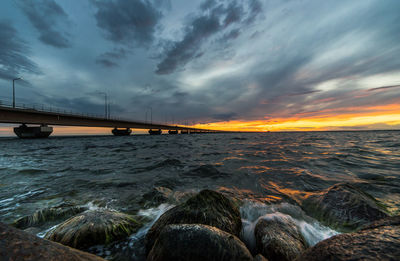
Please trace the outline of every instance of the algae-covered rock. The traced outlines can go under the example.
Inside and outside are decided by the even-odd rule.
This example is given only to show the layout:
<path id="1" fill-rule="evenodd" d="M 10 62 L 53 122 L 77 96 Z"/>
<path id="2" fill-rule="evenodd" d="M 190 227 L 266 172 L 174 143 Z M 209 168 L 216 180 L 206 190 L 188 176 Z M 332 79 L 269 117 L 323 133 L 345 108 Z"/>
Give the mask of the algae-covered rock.
<path id="1" fill-rule="evenodd" d="M 62 219 L 65 219 L 80 213 L 88 209 L 84 207 L 66 205 L 62 205 L 60 206 L 42 209 L 37 211 L 31 215 L 20 218 L 13 223 L 12 225 L 17 228 L 24 229 L 30 227 L 39 226 L 48 222 L 51 222 Z"/>
<path id="2" fill-rule="evenodd" d="M 106 261 L 103 259 L 91 254 L 87 253 L 56 243 L 46 240 L 40 238 L 25 232 L 4 224 L 0 222 L 0 260 L 8 260 L 31 261 L 43 260 L 60 261 L 68 260 L 71 261 Z"/>
<path id="3" fill-rule="evenodd" d="M 195 224 L 181 224 L 179 225 L 169 225 L 164 227 L 148 256 L 147 260 L 152 261 L 173 260 L 178 261 L 182 260 L 201 261 L 206 260 L 210 261 L 214 260 L 217 261 L 224 260 L 228 261 L 243 260 L 253 260 L 253 258 L 246 246 L 237 237 L 232 235 L 217 228 L 205 225 Z"/>
<path id="4" fill-rule="evenodd" d="M 141 224 L 131 216 L 122 213 L 106 210 L 96 210 L 92 211 L 88 211 L 70 218 L 45 235 L 45 238 L 69 246 L 80 249 L 85 249 L 91 246 L 101 244 L 107 244 L 124 238 L 137 231 L 141 226 Z"/>
<path id="5" fill-rule="evenodd" d="M 217 192 L 209 190 L 204 190 L 195 196 L 190 198 L 186 202 L 171 209 L 166 212 L 158 219 L 147 233 L 145 242 L 147 253 L 151 249 L 162 229 L 169 224 L 203 224 L 213 226 L 239 237 L 242 225 L 239 209 L 230 199 Z"/>
<path id="6" fill-rule="evenodd" d="M 361 227 L 361 226 L 388 216 L 386 212 L 385 207 L 369 194 L 349 184 L 337 184 L 320 193 L 309 197 L 302 202 L 302 207 L 307 213 L 329 226 L 345 231 L 349 231 Z"/>
<path id="7" fill-rule="evenodd" d="M 291 217 L 287 215 L 274 213 L 276 214 L 267 214 L 258 221 L 254 230 L 256 239 L 257 251 L 270 260 L 277 260 L 288 261 L 293 260 L 306 249 L 307 245 L 297 226 Z"/>
<path id="8" fill-rule="evenodd" d="M 370 225 L 365 228 L 357 232 L 337 235 L 325 240 L 310 248 L 297 258 L 296 261 L 317 261 L 334 260 L 338 261 L 353 260 L 369 260 L 373 261 L 378 260 L 400 260 L 400 217 L 394 218 L 387 218 Z"/>

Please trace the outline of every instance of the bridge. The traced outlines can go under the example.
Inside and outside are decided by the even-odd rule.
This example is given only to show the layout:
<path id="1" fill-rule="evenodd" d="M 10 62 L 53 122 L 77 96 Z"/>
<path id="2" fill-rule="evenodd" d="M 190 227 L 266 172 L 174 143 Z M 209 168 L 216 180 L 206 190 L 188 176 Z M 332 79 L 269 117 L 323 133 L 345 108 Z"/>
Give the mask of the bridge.
<path id="1" fill-rule="evenodd" d="M 113 128 L 112 133 L 117 136 L 130 135 L 132 128 L 141 129 L 149 129 L 149 134 L 161 134 L 162 130 L 167 130 L 171 134 L 178 134 L 179 130 L 181 134 L 206 133 L 213 133 L 222 132 L 224 131 L 186 127 L 187 126 L 171 125 L 136 121 L 107 117 L 96 116 L 87 114 L 70 112 L 59 110 L 47 110 L 42 107 L 30 108 L 12 106 L 0 105 L 0 123 L 19 124 L 23 124 L 19 127 L 14 128 L 14 132 L 21 138 L 27 138 L 48 137 L 52 132 L 52 128 L 47 125 L 64 126 L 99 127 L 108 127 Z M 29 127 L 25 124 L 33 124 L 40 125 L 37 127 Z"/>

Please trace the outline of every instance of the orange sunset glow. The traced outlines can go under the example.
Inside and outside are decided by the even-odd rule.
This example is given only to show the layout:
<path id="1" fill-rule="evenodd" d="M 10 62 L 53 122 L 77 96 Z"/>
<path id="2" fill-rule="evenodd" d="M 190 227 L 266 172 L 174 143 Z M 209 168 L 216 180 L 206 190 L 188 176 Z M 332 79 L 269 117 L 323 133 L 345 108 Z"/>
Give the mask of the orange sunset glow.
<path id="1" fill-rule="evenodd" d="M 283 118 L 276 118 L 268 120 L 244 121 L 240 121 L 218 122 L 206 124 L 198 124 L 193 127 L 233 131 L 308 131 L 345 130 L 391 129 L 398 129 L 400 126 L 400 104 L 389 104 L 387 105 L 375 106 L 353 107 L 341 109 L 341 114 L 335 114 L 336 110 L 327 110 L 319 112 L 311 116 L 306 115 L 309 113 L 299 114 L 293 117 Z"/>

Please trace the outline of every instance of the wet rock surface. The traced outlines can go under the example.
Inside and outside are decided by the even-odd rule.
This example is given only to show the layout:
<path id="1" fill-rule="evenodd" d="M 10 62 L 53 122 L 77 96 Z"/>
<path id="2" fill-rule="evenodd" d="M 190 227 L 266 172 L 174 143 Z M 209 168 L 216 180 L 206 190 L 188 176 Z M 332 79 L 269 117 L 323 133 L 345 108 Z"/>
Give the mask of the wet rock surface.
<path id="1" fill-rule="evenodd" d="M 290 216 L 282 214 L 280 215 L 273 214 L 275 215 L 266 215 L 260 219 L 257 223 L 254 231 L 256 240 L 257 251 L 270 260 L 281 260 L 286 261 L 293 260 L 306 249 L 307 245 L 297 226 Z"/>
<path id="2" fill-rule="evenodd" d="M 236 236 L 239 236 L 242 226 L 240 212 L 236 204 L 234 204 L 232 200 L 217 192 L 209 190 L 204 190 L 195 196 L 190 198 L 186 202 L 171 209 L 164 213 L 154 224 L 147 233 L 145 243 L 147 252 L 149 252 L 164 227 L 171 224 L 201 224 L 213 226 Z"/>
<path id="3" fill-rule="evenodd" d="M 81 261 L 103 261 L 105 260 L 94 255 L 77 250 L 63 245 L 39 238 L 35 236 L 14 228 L 10 226 L 0 223 L 0 260 L 15 260 L 28 261 L 45 260 L 56 261 L 60 260 Z"/>
<path id="4" fill-rule="evenodd" d="M 121 213 L 108 210 L 91 210 L 75 216 L 67 220 L 45 235 L 45 238 L 69 246 L 80 249 L 85 249 L 91 246 L 101 244 L 108 244 L 114 241 L 122 239 L 137 231 L 141 227 L 141 223 L 136 220 L 132 216 Z"/>
<path id="5" fill-rule="evenodd" d="M 236 237 L 217 228 L 205 225 L 195 224 L 182 224 L 178 225 L 168 225 L 163 229 L 148 256 L 147 260 L 151 261 L 172 260 L 191 260 L 195 261 L 210 260 L 224 260 L 228 261 L 232 260 L 253 260 L 253 258 L 246 246 Z"/>
<path id="6" fill-rule="evenodd" d="M 179 204 L 182 203 L 189 198 L 194 195 L 194 191 L 193 193 L 188 192 L 174 191 L 168 188 L 158 186 L 160 187 L 155 187 L 149 192 L 144 194 L 140 202 L 139 202 L 142 207 L 145 208 L 155 207 L 158 206 L 163 203 L 175 204 Z"/>
<path id="7" fill-rule="evenodd" d="M 319 243 L 313 247 L 307 250 L 300 256 L 295 261 L 316 261 L 335 260 L 339 261 L 350 260 L 400 260 L 400 217 L 394 217 L 381 220 L 374 223 L 357 232 L 338 235 L 325 240 Z"/>
<path id="8" fill-rule="evenodd" d="M 384 206 L 378 202 L 375 198 L 365 192 L 350 184 L 340 183 L 342 184 L 337 184 L 318 194 L 311 196 L 302 202 L 302 208 L 310 215 L 316 218 L 325 224 L 345 231 L 350 231 L 358 228 L 371 222 L 384 218 L 388 216 Z"/>
<path id="9" fill-rule="evenodd" d="M 48 208 L 42 209 L 35 212 L 34 214 L 20 218 L 11 224 L 16 228 L 25 229 L 31 227 L 41 226 L 42 225 L 49 222 L 53 222 L 62 219 L 68 218 L 75 215 L 88 209 L 85 207 L 74 206 L 65 204 L 59 206 Z"/>

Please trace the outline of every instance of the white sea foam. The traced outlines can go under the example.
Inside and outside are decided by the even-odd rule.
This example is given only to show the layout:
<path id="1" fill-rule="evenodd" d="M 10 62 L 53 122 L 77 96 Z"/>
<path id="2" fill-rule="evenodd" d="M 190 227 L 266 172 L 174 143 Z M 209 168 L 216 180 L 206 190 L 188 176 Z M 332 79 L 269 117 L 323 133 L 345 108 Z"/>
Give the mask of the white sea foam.
<path id="1" fill-rule="evenodd" d="M 159 217 L 164 213 L 173 207 L 175 206 L 165 203 L 160 205 L 158 207 L 146 209 L 139 210 L 138 214 L 137 215 L 146 217 L 150 219 L 151 220 L 150 222 L 145 224 L 141 229 L 139 229 L 137 233 L 134 234 L 129 238 L 138 240 L 144 237 L 147 233 L 147 232 Z"/>
<path id="2" fill-rule="evenodd" d="M 293 221 L 297 226 L 309 246 L 312 246 L 323 240 L 340 233 L 332 229 L 321 224 L 316 220 L 308 216 L 297 206 L 286 203 L 275 205 L 267 205 L 260 203 L 246 202 L 241 208 L 241 213 L 243 225 L 241 237 L 251 251 L 254 251 L 256 247 L 254 232 L 255 226 L 260 219 L 271 219 L 284 221 Z"/>

